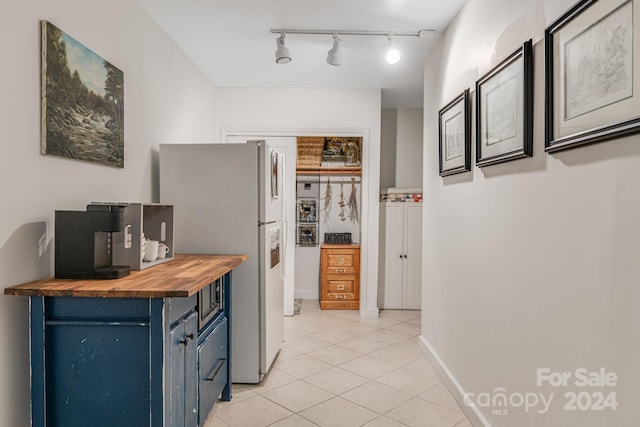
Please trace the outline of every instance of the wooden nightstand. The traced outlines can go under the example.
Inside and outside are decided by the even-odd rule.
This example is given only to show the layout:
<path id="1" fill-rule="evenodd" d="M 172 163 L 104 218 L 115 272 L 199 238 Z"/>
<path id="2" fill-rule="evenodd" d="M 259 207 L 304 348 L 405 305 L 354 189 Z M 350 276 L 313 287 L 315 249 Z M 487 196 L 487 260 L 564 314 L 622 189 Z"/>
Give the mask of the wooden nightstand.
<path id="1" fill-rule="evenodd" d="M 352 244 L 322 244 L 321 249 L 320 272 L 320 309 L 348 309 L 355 310 L 359 309 L 359 301 L 360 297 L 359 286 L 360 258 L 360 246 Z"/>

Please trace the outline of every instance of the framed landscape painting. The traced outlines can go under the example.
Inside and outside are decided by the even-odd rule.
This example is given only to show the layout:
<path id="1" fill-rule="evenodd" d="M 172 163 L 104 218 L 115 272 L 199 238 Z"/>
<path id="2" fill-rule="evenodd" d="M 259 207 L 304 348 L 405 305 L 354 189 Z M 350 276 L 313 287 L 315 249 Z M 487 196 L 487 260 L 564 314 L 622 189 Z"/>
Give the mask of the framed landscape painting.
<path id="1" fill-rule="evenodd" d="M 485 166 L 526 157 L 532 156 L 533 146 L 533 76 L 532 41 L 529 40 L 513 53 L 476 82 L 476 166 Z"/>
<path id="2" fill-rule="evenodd" d="M 41 20 L 42 53 L 41 64 L 42 69 L 41 144 L 41 154 L 57 156 L 121 168 L 124 168 L 124 79 L 123 72 L 49 22 Z"/>
<path id="3" fill-rule="evenodd" d="M 470 171 L 471 157 L 471 120 L 469 91 L 467 88 L 463 93 L 459 95 L 439 111 L 439 172 L 440 176 L 445 176 Z"/>
<path id="4" fill-rule="evenodd" d="M 640 86 L 640 32 L 634 27 L 640 20 L 640 6 L 636 0 L 584 0 L 579 2 L 546 29 L 545 34 L 546 123 L 545 148 L 546 152 L 554 152 L 615 138 L 640 131 L 640 95 L 637 90 Z"/>

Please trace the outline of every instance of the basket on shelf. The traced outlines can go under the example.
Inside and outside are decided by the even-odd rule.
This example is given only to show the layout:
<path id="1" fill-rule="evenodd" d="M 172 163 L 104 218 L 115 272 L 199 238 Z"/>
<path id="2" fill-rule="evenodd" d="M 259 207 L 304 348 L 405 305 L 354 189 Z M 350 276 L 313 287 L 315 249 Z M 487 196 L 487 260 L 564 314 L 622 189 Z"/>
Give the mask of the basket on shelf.
<path id="1" fill-rule="evenodd" d="M 297 168 L 316 168 L 321 166 L 324 143 L 324 137 L 297 137 Z"/>
<path id="2" fill-rule="evenodd" d="M 330 233 L 324 233 L 324 243 L 335 244 L 352 244 L 352 234 L 348 232 L 344 233 L 334 233 L 328 232 Z"/>

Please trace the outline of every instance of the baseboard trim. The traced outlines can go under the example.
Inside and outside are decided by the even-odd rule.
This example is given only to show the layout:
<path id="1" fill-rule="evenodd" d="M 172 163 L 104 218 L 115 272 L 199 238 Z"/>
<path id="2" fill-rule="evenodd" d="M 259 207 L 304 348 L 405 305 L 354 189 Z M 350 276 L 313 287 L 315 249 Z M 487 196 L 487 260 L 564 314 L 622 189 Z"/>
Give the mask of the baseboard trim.
<path id="1" fill-rule="evenodd" d="M 295 292 L 294 294 L 294 299 L 313 300 L 318 301 L 319 299 L 319 293 L 316 291 L 308 291 L 304 292 Z"/>
<path id="2" fill-rule="evenodd" d="M 376 307 L 372 308 L 361 308 L 360 313 L 361 317 L 368 318 L 378 318 L 379 316 L 379 309 Z"/>
<path id="3" fill-rule="evenodd" d="M 439 356 L 423 335 L 419 336 L 419 344 L 420 348 L 430 361 L 445 385 L 449 390 L 452 395 L 473 426 L 492 427 L 490 423 L 484 416 L 479 409 L 473 402 L 469 406 L 465 401 L 464 396 L 467 394 L 461 385 L 449 370 L 446 365 Z"/>

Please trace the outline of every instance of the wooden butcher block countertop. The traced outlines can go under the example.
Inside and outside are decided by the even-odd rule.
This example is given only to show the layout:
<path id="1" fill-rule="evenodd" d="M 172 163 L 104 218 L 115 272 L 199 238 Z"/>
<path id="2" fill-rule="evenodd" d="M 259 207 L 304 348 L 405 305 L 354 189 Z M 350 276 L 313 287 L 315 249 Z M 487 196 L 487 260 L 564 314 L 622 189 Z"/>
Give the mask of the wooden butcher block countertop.
<path id="1" fill-rule="evenodd" d="M 3 291 L 5 295 L 61 297 L 97 297 L 120 298 L 154 298 L 177 297 L 190 297 L 206 286 L 224 275 L 248 259 L 248 255 L 243 255 L 178 254 L 174 259 L 143 270 L 133 271 L 128 276 L 118 279 L 105 280 L 63 279 L 48 278 L 7 288 Z"/>

